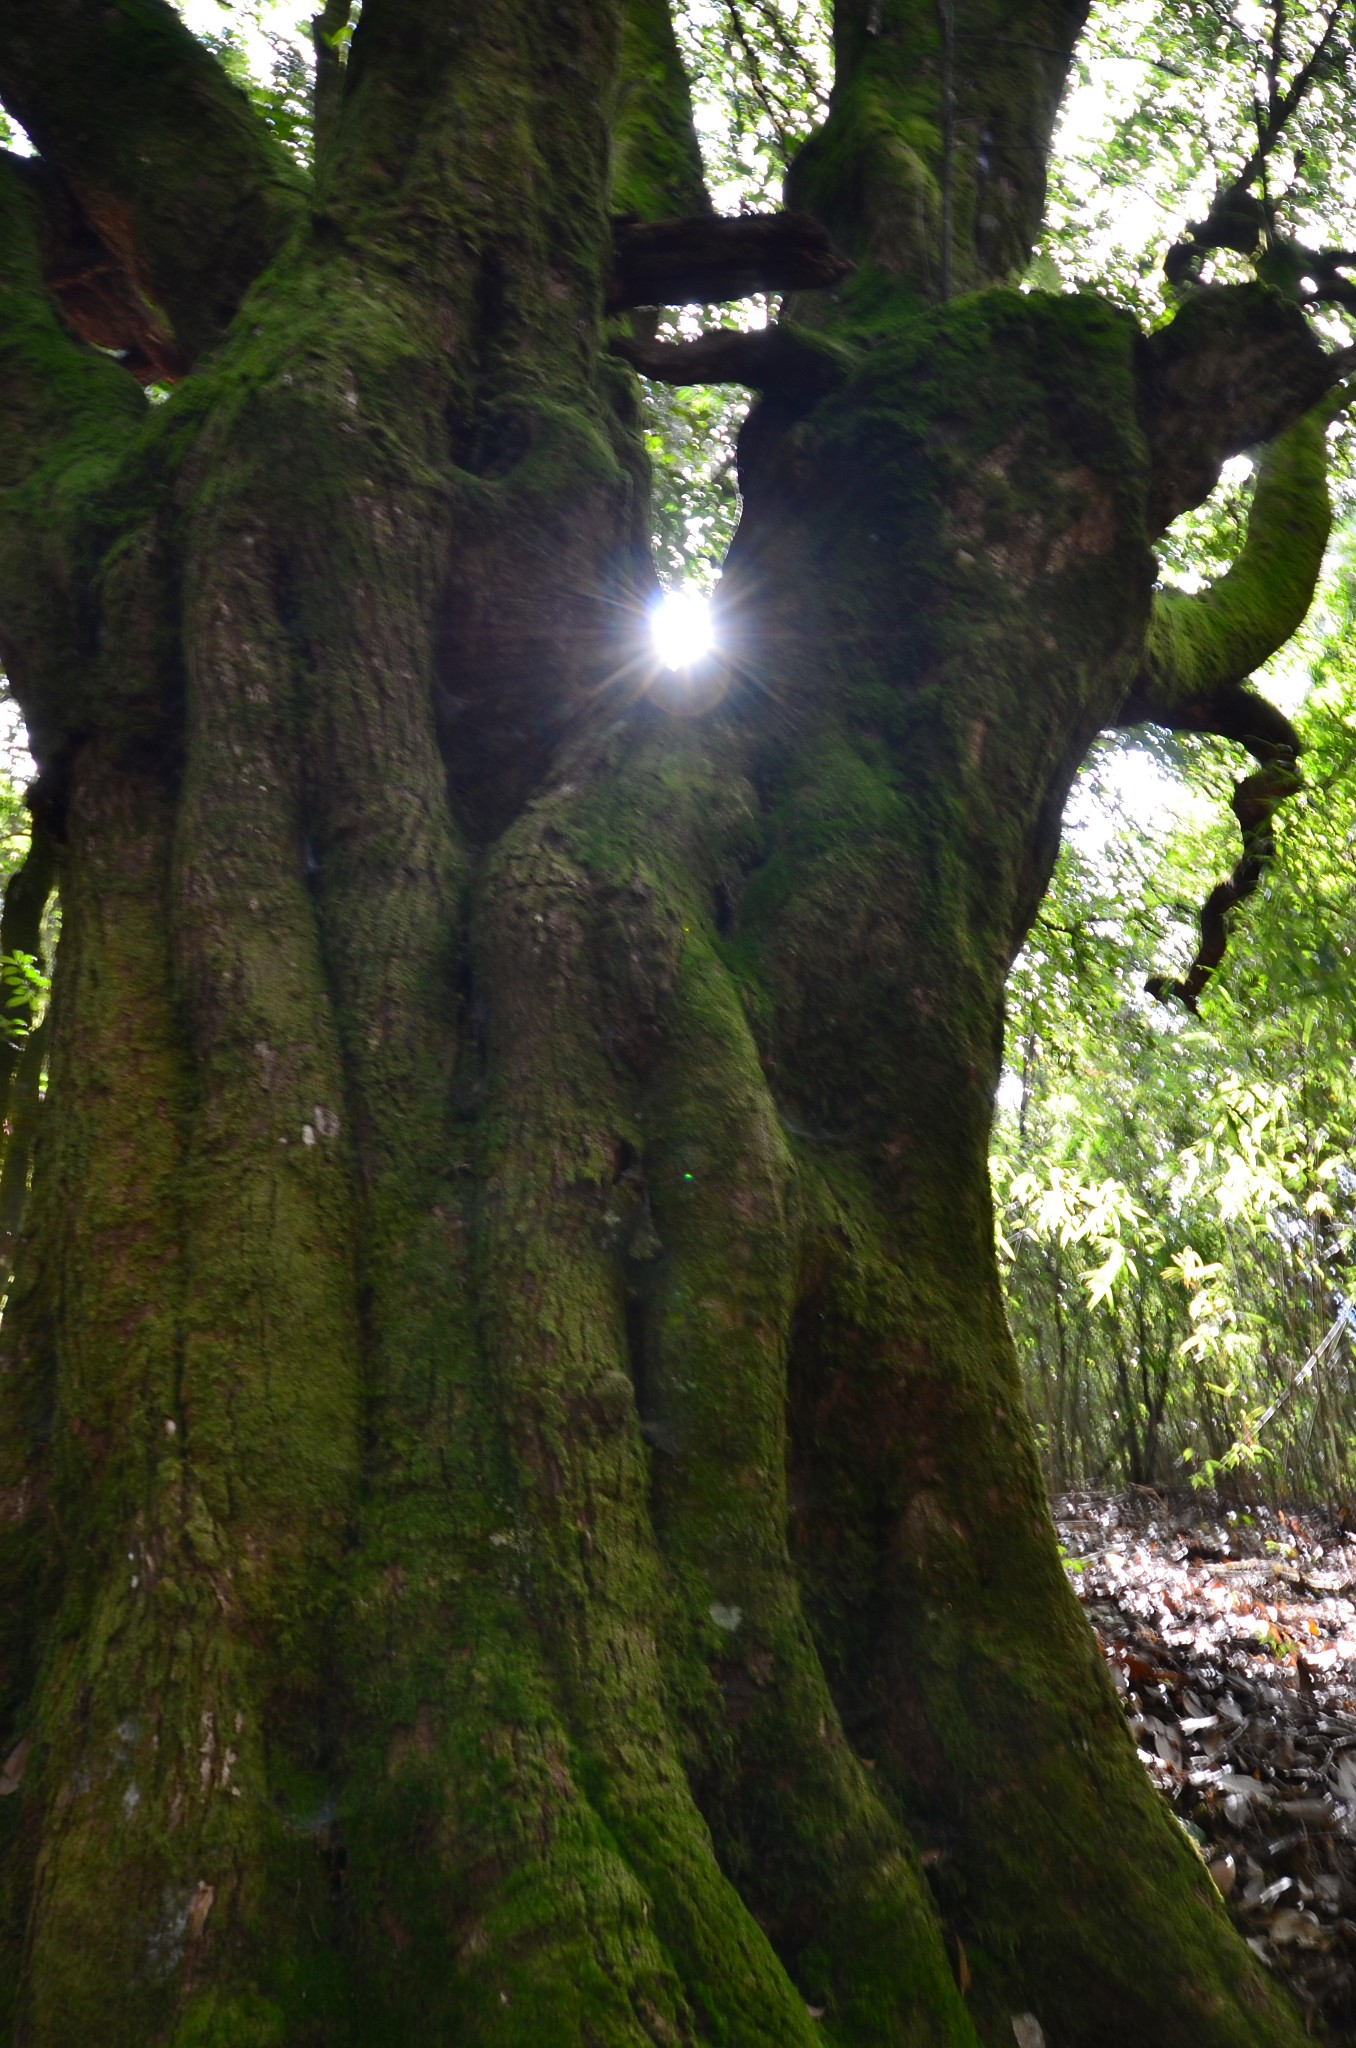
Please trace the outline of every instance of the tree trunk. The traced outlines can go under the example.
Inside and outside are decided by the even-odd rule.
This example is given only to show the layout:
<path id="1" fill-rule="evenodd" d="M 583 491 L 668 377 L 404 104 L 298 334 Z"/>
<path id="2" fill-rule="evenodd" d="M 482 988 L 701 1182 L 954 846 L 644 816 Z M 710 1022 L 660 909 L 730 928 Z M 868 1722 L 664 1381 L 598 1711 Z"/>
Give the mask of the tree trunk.
<path id="1" fill-rule="evenodd" d="M 746 513 L 721 592 L 723 656 L 690 702 L 642 654 L 647 498 L 633 387 L 605 327 L 612 133 L 636 211 L 699 210 L 672 30 L 649 3 L 622 26 L 609 7 L 367 0 L 313 196 L 295 190 L 222 82 L 143 110 L 144 156 L 119 143 L 113 107 L 75 121 L 66 35 L 109 36 L 129 77 L 199 62 L 161 9 L 53 0 L 49 26 L 0 29 L 0 84 L 155 321 L 197 364 L 163 407 L 64 328 L 42 283 L 44 201 L 31 173 L 5 173 L 0 643 L 36 744 L 63 905 L 47 1093 L 0 1377 L 0 2037 L 24 2048 L 465 2043 L 484 2048 L 1005 2043 L 1032 2013 L 1050 2046 L 1298 2042 L 1301 2030 L 1232 1930 L 1195 1852 L 1148 1785 L 1058 1561 L 1000 1299 L 986 1161 L 1006 973 L 1048 879 L 1064 796 L 1086 746 L 1130 702 L 1179 707 L 1164 632 L 1149 664 L 1153 527 L 1186 499 L 1183 409 L 1220 414 L 1190 445 L 1196 468 L 1305 414 L 1326 377 L 1301 327 L 1248 295 L 1157 354 L 1115 310 L 1001 287 L 1039 221 L 1042 163 L 1079 9 L 1019 7 L 1022 56 L 943 48 L 929 7 L 841 7 L 835 108 L 796 189 L 858 267 L 763 356 L 741 458 Z M 1321 432 L 1306 419 L 1282 443 L 1301 584 L 1321 552 Z M 1198 636 L 1192 712 L 1240 679 Z M 230 222 L 230 271 L 201 262 L 218 211 Z M 201 174 L 185 184 L 176 118 L 196 122 Z M 1239 334 L 1260 366 L 1240 398 Z"/>

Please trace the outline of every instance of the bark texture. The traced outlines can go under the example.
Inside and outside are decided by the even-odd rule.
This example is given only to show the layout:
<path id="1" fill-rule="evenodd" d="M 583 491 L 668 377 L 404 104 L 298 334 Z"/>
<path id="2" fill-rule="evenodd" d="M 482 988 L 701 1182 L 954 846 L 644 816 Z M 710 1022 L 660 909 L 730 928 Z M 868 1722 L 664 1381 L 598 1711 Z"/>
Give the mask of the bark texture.
<path id="1" fill-rule="evenodd" d="M 0 94 L 36 137 L 46 169 L 0 175 L 0 646 L 42 764 L 35 849 L 5 908 L 5 947 L 57 873 L 62 906 L 46 1097 L 0 1353 L 0 2039 L 20 2048 L 256 2048 L 464 2042 L 478 2048 L 929 2048 L 1004 2043 L 1034 2013 L 1051 2048 L 1273 2048 L 1301 2030 L 1227 1923 L 1201 1862 L 1149 1788 L 1059 1566 L 1001 1306 L 985 1163 L 1007 970 L 1047 882 L 1068 783 L 1099 728 L 1170 704 L 1226 731 L 1240 678 L 1303 614 L 1327 527 L 1318 425 L 1280 442 L 1235 579 L 1188 611 L 1154 604 L 1151 538 L 1236 446 L 1300 421 L 1327 381 L 1316 343 L 1264 295 L 1222 295 L 1231 371 L 1210 318 L 1152 347 L 1112 308 L 1008 288 L 1038 223 L 1043 156 L 1080 12 L 1031 0 L 989 22 L 896 1 L 840 8 L 835 105 L 792 190 L 855 265 L 770 341 L 703 361 L 762 390 L 740 451 L 746 514 L 721 591 L 723 656 L 685 692 L 645 654 L 646 478 L 627 352 L 669 375 L 641 333 L 608 328 L 617 212 L 658 222 L 705 212 L 686 85 L 662 7 L 367 0 L 342 81 L 326 66 L 321 157 L 306 189 L 160 0 L 69 0 L 0 22 Z M 100 319 L 159 322 L 186 373 L 165 404 L 69 330 L 53 275 L 47 171 L 121 267 Z M 116 117 L 95 77 L 105 61 L 130 82 Z"/>

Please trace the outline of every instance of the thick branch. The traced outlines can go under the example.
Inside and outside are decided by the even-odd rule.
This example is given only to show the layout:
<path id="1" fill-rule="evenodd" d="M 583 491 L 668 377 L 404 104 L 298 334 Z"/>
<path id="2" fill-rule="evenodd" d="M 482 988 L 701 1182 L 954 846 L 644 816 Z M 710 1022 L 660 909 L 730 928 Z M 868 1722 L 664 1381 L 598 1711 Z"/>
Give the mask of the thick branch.
<path id="1" fill-rule="evenodd" d="M 0 657 L 17 691 L 39 759 L 50 742 L 57 708 L 70 693 L 81 624 L 81 574 L 76 533 L 87 497 L 105 489 L 144 420 L 145 402 L 137 387 L 111 359 L 85 347 L 63 326 L 41 278 L 36 211 L 29 183 L 0 159 Z"/>
<path id="2" fill-rule="evenodd" d="M 1349 367 L 1341 357 L 1327 355 L 1298 308 L 1262 285 L 1205 288 L 1191 297 L 1170 324 L 1142 341 L 1139 360 L 1140 404 L 1153 467 L 1148 512 L 1151 537 L 1161 533 L 1180 512 L 1201 503 L 1215 486 L 1223 459 L 1274 437 L 1309 410 Z"/>
<path id="3" fill-rule="evenodd" d="M 1276 760 L 1237 783 L 1231 803 L 1242 837 L 1242 853 L 1229 877 L 1211 891 L 1199 913 L 1200 943 L 1186 977 L 1150 976 L 1145 984 L 1148 991 L 1164 1002 L 1174 997 L 1195 1013 L 1201 994 L 1226 953 L 1234 911 L 1255 891 L 1275 847 L 1272 820 L 1281 803 L 1301 787 L 1301 776 L 1293 761 Z"/>
<path id="4" fill-rule="evenodd" d="M 615 211 L 649 221 L 677 216 L 710 215 L 712 209 L 695 128 L 690 88 L 674 31 L 668 0 L 626 0 L 623 16 L 621 72 L 613 127 L 612 204 Z"/>
<path id="5" fill-rule="evenodd" d="M 220 339 L 248 285 L 260 272 L 299 212 L 301 178 L 296 167 L 205 47 L 193 37 L 167 0 L 126 0 L 114 7 L 97 0 L 43 0 L 41 7 L 10 2 L 0 14 L 0 101 L 26 128 L 41 156 L 61 171 L 101 241 L 119 259 L 141 296 L 164 309 L 179 344 L 191 358 Z"/>
<path id="6" fill-rule="evenodd" d="M 342 109 L 317 185 L 326 221 L 447 299 L 441 316 L 458 339 L 467 375 L 481 350 L 502 378 L 508 350 L 532 355 L 531 383 L 544 375 L 543 341 L 552 336 L 561 377 L 573 380 L 589 351 L 579 338 L 591 333 L 598 314 L 598 283 L 612 256 L 607 191 L 618 61 L 617 8 L 583 0 L 558 0 L 551 6 L 448 4 L 448 0 L 364 0 L 345 72 Z"/>
<path id="7" fill-rule="evenodd" d="M 836 249 L 824 228 L 802 213 L 724 217 L 697 217 L 650 222 L 618 222 L 614 239 L 614 269 L 607 300 L 610 312 L 635 307 L 734 300 L 758 292 L 815 289 L 837 284 L 853 267 Z"/>
<path id="8" fill-rule="evenodd" d="M 838 0 L 834 13 L 835 80 L 827 124 L 799 153 L 788 176 L 788 199 L 824 222 L 842 249 L 927 300 L 1002 282 L 1026 264 L 1041 224 L 1050 140 L 1087 0 L 970 0 L 963 10 L 946 0 Z"/>
<path id="9" fill-rule="evenodd" d="M 844 353 L 811 335 L 782 323 L 758 331 L 717 330 L 687 344 L 673 344 L 628 337 L 614 338 L 611 349 L 647 377 L 670 384 L 737 383 L 762 392 L 814 401 L 841 387 L 850 369 Z"/>
<path id="10" fill-rule="evenodd" d="M 1272 822 L 1277 807 L 1300 786 L 1298 736 L 1282 712 L 1243 685 L 1247 676 L 1290 638 L 1307 613 L 1321 568 L 1331 519 L 1327 485 L 1326 426 L 1347 396 L 1343 392 L 1314 408 L 1266 449 L 1261 460 L 1244 546 L 1227 575 L 1198 595 L 1164 592 L 1154 599 L 1142 671 L 1117 723 L 1146 722 L 1228 738 L 1246 747 L 1261 766 L 1237 785 L 1231 802 L 1242 836 L 1242 853 L 1230 876 L 1210 893 L 1200 913 L 1200 944 L 1185 978 L 1152 977 L 1146 986 L 1160 998 L 1176 997 L 1192 1010 L 1226 950 L 1232 915 L 1253 892 L 1274 849 Z"/>
<path id="11" fill-rule="evenodd" d="M 352 13 L 352 0 L 326 0 L 322 11 L 310 20 L 310 33 L 315 62 L 313 97 L 314 160 L 318 163 L 326 150 L 338 118 L 343 86 L 343 67 L 338 44 Z"/>
<path id="12" fill-rule="evenodd" d="M 1345 400 L 1345 392 L 1317 405 L 1262 452 L 1244 545 L 1227 574 L 1197 595 L 1166 591 L 1155 596 L 1141 672 L 1119 721 L 1126 724 L 1148 721 L 1208 732 L 1219 732 L 1218 716 L 1232 717 L 1233 692 L 1295 633 L 1308 611 L 1321 568 L 1331 522 L 1327 477 L 1326 426 Z M 1230 726 L 1225 735 L 1252 745 L 1245 733 Z"/>

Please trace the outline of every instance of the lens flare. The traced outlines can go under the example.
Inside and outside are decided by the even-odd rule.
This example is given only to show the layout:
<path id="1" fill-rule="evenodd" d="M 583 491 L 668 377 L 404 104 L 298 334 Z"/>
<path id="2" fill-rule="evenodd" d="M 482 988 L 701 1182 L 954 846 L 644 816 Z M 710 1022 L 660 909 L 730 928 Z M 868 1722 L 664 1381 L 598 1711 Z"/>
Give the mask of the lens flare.
<path id="1" fill-rule="evenodd" d="M 669 671 L 692 669 L 711 653 L 714 643 L 709 598 L 696 590 L 683 588 L 665 593 L 650 611 L 650 625 L 655 654 L 661 665 Z"/>

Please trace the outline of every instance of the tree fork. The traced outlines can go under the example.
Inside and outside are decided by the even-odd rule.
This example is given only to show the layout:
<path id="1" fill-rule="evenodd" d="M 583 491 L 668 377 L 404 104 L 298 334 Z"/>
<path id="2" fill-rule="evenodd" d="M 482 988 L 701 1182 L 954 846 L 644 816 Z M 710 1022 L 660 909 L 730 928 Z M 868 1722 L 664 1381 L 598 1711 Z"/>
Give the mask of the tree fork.
<path id="1" fill-rule="evenodd" d="M 243 94 L 182 22 L 168 0 L 138 0 L 136 5 L 108 8 L 93 0 L 56 0 L 38 12 L 10 7 L 0 25 L 0 97 L 26 129 L 44 162 L 62 174 L 92 227 L 152 306 L 164 307 L 178 345 L 191 359 L 222 338 L 244 292 L 301 216 L 301 180 L 287 153 L 254 116 Z"/>

